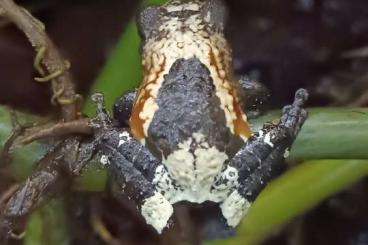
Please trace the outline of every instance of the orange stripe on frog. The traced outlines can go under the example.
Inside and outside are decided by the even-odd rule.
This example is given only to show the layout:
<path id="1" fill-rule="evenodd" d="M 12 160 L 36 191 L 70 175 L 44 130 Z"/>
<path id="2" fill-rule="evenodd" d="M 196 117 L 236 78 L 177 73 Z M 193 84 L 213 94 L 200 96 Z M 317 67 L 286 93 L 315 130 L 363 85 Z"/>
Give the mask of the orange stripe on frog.
<path id="1" fill-rule="evenodd" d="M 155 74 L 154 78 L 150 81 L 148 81 L 148 77 L 150 76 L 152 68 L 150 70 L 146 69 L 144 70 L 146 71 L 144 77 L 142 84 L 139 88 L 138 91 L 136 100 L 133 106 L 132 112 L 130 120 L 130 126 L 132 134 L 137 140 L 140 140 L 146 137 L 143 126 L 146 120 L 141 119 L 139 115 L 143 109 L 145 103 L 148 99 L 152 97 L 151 92 L 147 87 L 151 84 L 156 84 L 161 73 L 164 71 L 166 62 L 166 58 L 164 56 L 164 60 L 162 64 L 160 64 L 160 68 L 157 72 L 153 73 Z"/>

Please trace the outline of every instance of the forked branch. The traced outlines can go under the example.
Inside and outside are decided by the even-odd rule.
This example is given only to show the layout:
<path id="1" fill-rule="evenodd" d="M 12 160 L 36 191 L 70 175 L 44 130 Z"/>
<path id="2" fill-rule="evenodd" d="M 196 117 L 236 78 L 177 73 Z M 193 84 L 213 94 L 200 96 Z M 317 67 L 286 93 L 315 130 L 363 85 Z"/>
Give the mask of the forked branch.
<path id="1" fill-rule="evenodd" d="M 61 112 L 62 118 L 66 121 L 70 121 L 76 119 L 78 114 L 77 102 L 78 96 L 75 91 L 75 87 L 69 70 L 69 63 L 62 56 L 52 41 L 46 33 L 44 25 L 30 14 L 27 10 L 17 5 L 11 0 L 0 0 L 0 14 L 6 17 L 11 21 L 25 34 L 37 53 L 35 61 L 35 69 L 44 77 L 36 79 L 38 81 L 52 81 L 52 90 L 53 94 L 52 101 L 58 103 L 61 107 Z"/>

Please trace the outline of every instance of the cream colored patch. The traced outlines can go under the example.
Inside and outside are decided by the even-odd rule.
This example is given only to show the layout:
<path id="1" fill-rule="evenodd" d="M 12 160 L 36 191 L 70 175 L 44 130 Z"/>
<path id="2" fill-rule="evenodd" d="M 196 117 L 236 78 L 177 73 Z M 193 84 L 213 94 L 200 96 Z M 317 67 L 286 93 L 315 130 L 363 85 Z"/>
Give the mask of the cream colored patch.
<path id="1" fill-rule="evenodd" d="M 130 141 L 132 138 L 128 132 L 124 131 L 124 132 L 119 134 L 119 140 L 120 138 L 118 145 L 119 148 L 120 146 L 128 141 Z"/>
<path id="2" fill-rule="evenodd" d="M 161 165 L 156 168 L 154 177 L 152 182 L 158 191 L 158 192 L 163 193 L 163 195 L 169 202 L 173 204 L 172 200 L 176 199 L 177 191 L 174 187 L 172 180 L 172 178 L 169 174 L 165 166 Z"/>
<path id="3" fill-rule="evenodd" d="M 288 148 L 286 148 L 283 155 L 284 158 L 288 158 L 290 155 L 290 149 Z"/>
<path id="4" fill-rule="evenodd" d="M 159 107 L 158 106 L 154 98 L 150 97 L 145 102 L 144 106 L 142 110 L 139 114 L 139 117 L 143 120 L 144 120 L 143 128 L 145 136 L 146 135 L 148 135 L 148 129 L 151 121 L 152 121 L 154 114 Z"/>
<path id="5" fill-rule="evenodd" d="M 171 204 L 159 193 L 155 192 L 156 193 L 152 196 L 146 199 L 145 200 L 141 208 L 141 213 L 142 215 L 145 219 L 147 223 L 151 225 L 156 229 L 158 233 L 161 233 L 163 229 L 167 226 L 169 218 L 170 218 L 173 213 L 173 208 Z"/>
<path id="6" fill-rule="evenodd" d="M 110 163 L 109 159 L 107 155 L 102 155 L 100 159 L 101 164 L 105 166 L 110 164 Z"/>
<path id="7" fill-rule="evenodd" d="M 228 76 L 231 71 L 231 50 L 222 33 L 214 32 L 208 33 L 209 29 L 204 27 L 211 25 L 198 14 L 194 14 L 183 22 L 176 17 L 164 17 L 163 22 L 159 29 L 160 33 L 166 33 L 166 37 L 158 39 L 154 37 L 147 41 L 143 49 L 143 63 L 147 71 L 145 75 L 145 81 L 147 91 L 149 91 L 151 97 L 146 102 L 139 116 L 141 120 L 145 121 L 144 126 L 145 134 L 149 126 L 158 107 L 156 100 L 159 90 L 164 80 L 164 75 L 168 73 L 174 62 L 181 58 L 187 59 L 195 57 L 199 59 L 209 70 L 215 86 L 217 96 L 220 100 L 220 105 L 225 114 L 226 120 L 226 125 L 234 134 L 234 121 L 236 117 L 233 106 L 233 96 L 230 92 L 231 87 L 229 84 L 233 81 L 228 81 Z M 199 4 L 179 5 L 173 4 L 165 7 L 175 11 L 179 8 L 197 8 Z M 162 66 L 165 59 L 164 68 Z"/>
<path id="8" fill-rule="evenodd" d="M 200 148 L 196 149 L 194 153 L 196 157 L 196 170 L 197 180 L 198 184 L 194 186 L 193 190 L 196 191 L 199 189 L 205 188 L 206 189 L 211 187 L 215 176 L 221 171 L 223 164 L 228 158 L 226 154 L 220 151 L 214 147 L 209 148 Z"/>
<path id="9" fill-rule="evenodd" d="M 236 227 L 239 223 L 243 217 L 247 213 L 249 208 L 252 204 L 243 197 L 235 190 L 220 206 L 223 215 L 226 219 L 229 226 Z"/>
<path id="10" fill-rule="evenodd" d="M 192 138 L 189 138 L 187 141 L 183 142 L 178 145 L 178 149 L 171 154 L 165 159 L 163 160 L 163 164 L 167 167 L 169 172 L 173 179 L 175 179 L 181 185 L 185 187 L 190 186 L 190 183 L 194 182 L 195 177 L 194 172 L 193 166 L 194 162 L 194 157 L 192 153 L 190 153 L 190 145 L 192 141 Z"/>
<path id="11" fill-rule="evenodd" d="M 238 188 L 239 184 L 238 180 L 239 176 L 238 175 L 238 171 L 235 167 L 227 166 L 226 169 L 217 176 L 216 175 L 215 181 L 213 185 L 212 194 L 214 196 L 213 200 L 217 200 L 217 202 L 223 202 L 228 196 L 234 188 Z"/>
<path id="12" fill-rule="evenodd" d="M 238 179 L 239 178 L 237 169 L 231 166 L 227 166 L 225 170 L 220 174 L 216 177 L 216 182 L 219 182 L 219 184 L 213 186 L 219 191 L 222 192 L 225 190 L 227 191 L 231 189 L 230 188 L 238 187 L 239 186 Z"/>
<path id="13" fill-rule="evenodd" d="M 187 10 L 194 11 L 199 11 L 200 7 L 197 3 L 185 3 L 187 4 L 173 5 L 168 5 L 166 6 L 166 10 L 169 12 L 174 12 Z"/>
<path id="14" fill-rule="evenodd" d="M 274 145 L 271 141 L 270 133 L 267 133 L 264 138 L 264 142 L 270 146 L 270 147 L 274 147 Z"/>
<path id="15" fill-rule="evenodd" d="M 218 195 L 218 193 L 212 193 L 211 190 L 216 176 L 220 174 L 224 163 L 228 157 L 224 152 L 220 152 L 215 146 L 209 147 L 204 136 L 198 133 L 194 133 L 192 137 L 183 142 L 178 145 L 179 149 L 170 154 L 167 158 L 163 160 L 163 163 L 167 169 L 169 176 L 180 186 L 181 190 L 173 190 L 176 188 L 167 188 L 160 178 L 154 179 L 156 180 L 160 179 L 161 187 L 158 189 L 163 191 L 168 194 L 163 194 L 173 203 L 184 200 L 192 202 L 201 203 L 208 200 L 216 202 L 221 201 L 224 195 Z M 193 143 L 197 144 L 194 152 L 191 152 L 190 146 Z"/>
<path id="16" fill-rule="evenodd" d="M 125 137 L 126 137 L 127 140 L 133 139 L 129 136 L 131 135 L 126 131 L 123 131 L 123 132 L 119 134 L 119 136 L 120 138 Z"/>

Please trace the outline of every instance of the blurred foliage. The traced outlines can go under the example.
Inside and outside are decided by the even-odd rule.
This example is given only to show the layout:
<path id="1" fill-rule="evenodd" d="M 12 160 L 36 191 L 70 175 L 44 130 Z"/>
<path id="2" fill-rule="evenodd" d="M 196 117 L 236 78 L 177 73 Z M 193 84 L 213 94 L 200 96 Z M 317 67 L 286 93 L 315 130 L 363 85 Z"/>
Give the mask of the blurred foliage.
<path id="1" fill-rule="evenodd" d="M 227 240 L 208 243 L 205 245 L 249 245 L 256 244 L 269 235 L 276 231 L 284 224 L 292 218 L 297 216 L 308 210 L 323 200 L 335 193 L 350 185 L 362 177 L 368 174 L 368 160 L 316 160 L 303 163 L 286 172 L 286 173 L 271 183 L 263 190 L 249 210 L 247 215 L 237 229 L 238 232 L 236 237 Z"/>
<path id="2" fill-rule="evenodd" d="M 41 208 L 32 214 L 31 218 L 27 226 L 27 230 L 24 241 L 24 245 L 66 245 L 70 244 L 68 234 L 68 228 L 64 211 L 64 205 L 62 200 L 58 199 L 54 199 L 46 205 Z"/>
<path id="3" fill-rule="evenodd" d="M 28 176 L 30 172 L 33 167 L 33 163 L 40 159 L 46 151 L 45 146 L 37 142 L 21 147 L 17 147 L 14 149 L 12 149 L 12 167 L 16 176 L 18 180 L 24 180 Z M 6 141 L 13 131 L 10 113 L 8 108 L 4 106 L 0 106 L 0 147 Z M 17 112 L 17 117 L 18 121 L 21 125 L 25 125 L 29 124 L 33 122 L 37 122 L 41 123 L 46 119 L 38 117 L 25 113 Z M 0 165 L 3 164 L 1 161 Z"/>
<path id="4" fill-rule="evenodd" d="M 139 53 L 140 43 L 140 39 L 135 21 L 131 21 L 127 26 L 119 40 L 114 51 L 111 54 L 109 59 L 97 78 L 90 90 L 90 95 L 87 95 L 83 111 L 86 115 L 91 116 L 95 115 L 94 103 L 89 99 L 91 94 L 97 92 L 101 92 L 106 95 L 105 98 L 106 107 L 111 108 L 116 98 L 118 98 L 122 93 L 135 88 L 140 84 L 142 76 L 141 65 L 141 58 Z M 166 0 L 145 0 L 142 5 L 160 5 L 166 2 Z"/>

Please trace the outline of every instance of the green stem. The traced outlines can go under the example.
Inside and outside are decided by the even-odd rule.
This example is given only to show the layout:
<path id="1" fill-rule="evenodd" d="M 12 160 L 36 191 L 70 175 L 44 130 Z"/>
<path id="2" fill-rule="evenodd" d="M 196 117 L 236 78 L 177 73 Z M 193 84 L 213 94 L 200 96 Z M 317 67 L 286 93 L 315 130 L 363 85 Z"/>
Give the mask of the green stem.
<path id="1" fill-rule="evenodd" d="M 205 245 L 252 245 L 256 244 L 291 219 L 311 208 L 326 198 L 340 190 L 350 185 L 362 177 L 368 175 L 368 160 L 322 160 L 306 162 L 290 170 L 267 186 L 258 197 L 249 210 L 248 214 L 238 228 L 238 235 L 232 239 L 208 243 Z"/>
<path id="2" fill-rule="evenodd" d="M 83 111 L 87 116 L 95 116 L 95 110 L 94 103 L 91 102 L 90 95 L 96 92 L 101 92 L 106 95 L 105 100 L 107 108 L 111 108 L 116 98 L 117 98 L 125 92 L 137 87 L 141 81 L 142 76 L 141 71 L 141 58 L 139 51 L 140 40 L 135 22 L 131 21 L 128 25 L 118 41 L 115 49 L 94 83 L 94 84 L 90 90 L 90 94 L 86 98 Z M 142 5 L 160 5 L 166 2 L 166 0 L 145 0 Z"/>

